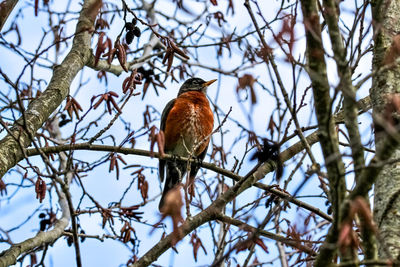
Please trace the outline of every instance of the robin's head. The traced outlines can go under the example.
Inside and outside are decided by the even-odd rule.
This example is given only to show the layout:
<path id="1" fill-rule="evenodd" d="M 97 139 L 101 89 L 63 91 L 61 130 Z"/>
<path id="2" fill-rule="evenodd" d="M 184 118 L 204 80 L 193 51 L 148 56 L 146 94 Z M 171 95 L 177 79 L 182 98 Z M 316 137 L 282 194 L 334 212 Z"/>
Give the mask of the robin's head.
<path id="1" fill-rule="evenodd" d="M 216 81 L 216 79 L 208 81 L 207 82 L 200 78 L 193 77 L 195 78 L 191 78 L 185 81 L 181 87 L 178 93 L 178 96 L 182 94 L 183 93 L 191 91 L 199 91 L 204 93 L 205 94 L 206 94 L 207 88 L 209 85 Z"/>

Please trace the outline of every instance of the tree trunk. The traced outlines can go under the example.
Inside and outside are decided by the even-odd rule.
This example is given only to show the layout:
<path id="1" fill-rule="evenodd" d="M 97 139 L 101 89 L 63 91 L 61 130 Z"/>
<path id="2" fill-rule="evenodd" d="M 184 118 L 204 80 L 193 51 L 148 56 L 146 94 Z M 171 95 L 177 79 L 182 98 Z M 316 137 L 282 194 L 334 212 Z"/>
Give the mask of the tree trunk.
<path id="1" fill-rule="evenodd" d="M 372 3 L 373 7 L 373 12 L 375 44 L 374 50 L 373 67 L 374 72 L 370 94 L 373 106 L 373 113 L 375 121 L 383 113 L 388 95 L 400 92 L 400 65 L 393 68 L 381 69 L 387 61 L 388 52 L 391 46 L 393 38 L 397 37 L 400 30 L 400 1 L 397 0 L 393 1 L 375 1 Z M 381 258 L 396 258 L 400 256 L 400 233 L 398 230 L 400 227 L 400 199 L 398 195 L 400 191 L 400 165 L 397 163 L 385 166 L 376 181 L 375 187 L 374 208 L 374 216 L 379 229 L 379 239 L 380 239 L 378 251 Z M 384 132 L 378 129 L 382 128 L 375 123 L 375 138 L 377 150 L 381 146 L 386 136 Z M 400 154 L 400 149 L 397 149 L 391 158 L 399 158 Z"/>

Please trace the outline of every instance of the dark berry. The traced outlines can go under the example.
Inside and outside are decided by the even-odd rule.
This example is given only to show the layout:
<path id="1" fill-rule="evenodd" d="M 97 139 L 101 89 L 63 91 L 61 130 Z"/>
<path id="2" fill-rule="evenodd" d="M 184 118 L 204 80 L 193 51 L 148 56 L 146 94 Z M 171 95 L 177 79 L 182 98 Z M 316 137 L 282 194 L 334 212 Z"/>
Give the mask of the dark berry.
<path id="1" fill-rule="evenodd" d="M 46 230 L 46 226 L 49 225 L 50 225 L 50 223 L 49 219 L 43 219 L 45 220 L 41 220 L 40 223 L 40 231 L 44 231 Z"/>
<path id="2" fill-rule="evenodd" d="M 132 20 L 132 24 L 135 25 L 137 24 L 137 22 L 136 18 L 133 18 Z"/>
<path id="3" fill-rule="evenodd" d="M 139 28 L 136 26 L 135 28 L 134 26 L 133 32 L 136 37 L 140 37 L 141 36 L 141 32 Z"/>
<path id="4" fill-rule="evenodd" d="M 73 242 L 73 237 L 72 236 L 68 236 L 67 239 L 67 244 L 69 247 L 72 246 Z"/>
<path id="5" fill-rule="evenodd" d="M 128 21 L 125 25 L 126 30 L 128 31 L 132 31 L 134 28 L 134 24 L 129 22 Z"/>
<path id="6" fill-rule="evenodd" d="M 84 242 L 86 238 L 85 236 L 81 236 L 81 242 Z M 79 232 L 83 235 L 85 235 L 85 231 L 83 230 L 82 230 Z"/>
<path id="7" fill-rule="evenodd" d="M 126 40 L 127 44 L 131 44 L 134 38 L 134 33 L 132 31 L 128 31 L 126 34 Z"/>
<path id="8" fill-rule="evenodd" d="M 332 208 L 330 205 L 327 210 L 328 215 L 331 215 L 332 213 Z"/>

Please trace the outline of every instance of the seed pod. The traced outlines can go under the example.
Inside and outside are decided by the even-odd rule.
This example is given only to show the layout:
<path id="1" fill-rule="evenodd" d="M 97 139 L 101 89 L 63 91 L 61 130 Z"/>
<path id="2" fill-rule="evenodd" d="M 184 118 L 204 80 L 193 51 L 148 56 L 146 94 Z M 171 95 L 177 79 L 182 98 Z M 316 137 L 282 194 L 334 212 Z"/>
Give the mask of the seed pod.
<path id="1" fill-rule="evenodd" d="M 134 35 L 133 31 L 128 31 L 126 34 L 126 40 L 127 44 L 131 44 L 133 40 L 135 35 Z"/>
<path id="2" fill-rule="evenodd" d="M 115 44 L 115 48 L 117 49 L 118 54 L 117 54 L 119 62 L 121 66 L 124 70 L 126 72 L 128 72 L 128 69 L 126 65 L 126 53 L 124 48 L 119 42 Z"/>
<path id="3" fill-rule="evenodd" d="M 135 25 L 137 24 L 137 19 L 135 18 L 132 19 L 132 24 Z"/>
<path id="4" fill-rule="evenodd" d="M 109 91 L 108 93 L 110 96 L 117 97 L 119 96 L 116 92 L 112 91 Z"/>
<path id="5" fill-rule="evenodd" d="M 125 25 L 125 29 L 128 31 L 132 31 L 134 28 L 134 24 L 130 22 L 127 22 Z"/>
<path id="6" fill-rule="evenodd" d="M 68 236 L 67 240 L 67 244 L 69 247 L 72 246 L 73 242 L 73 237 L 69 236 Z"/>
<path id="7" fill-rule="evenodd" d="M 135 28 L 134 26 L 133 32 L 136 37 L 140 37 L 141 35 L 141 30 L 136 26 Z"/>

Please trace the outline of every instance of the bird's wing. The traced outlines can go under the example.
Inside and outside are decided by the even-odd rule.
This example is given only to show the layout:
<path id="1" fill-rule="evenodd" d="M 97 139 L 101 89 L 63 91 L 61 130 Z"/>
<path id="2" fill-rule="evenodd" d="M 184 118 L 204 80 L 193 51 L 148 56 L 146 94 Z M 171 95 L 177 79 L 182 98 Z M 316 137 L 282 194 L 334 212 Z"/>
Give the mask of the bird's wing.
<path id="1" fill-rule="evenodd" d="M 170 111 L 174 105 L 176 99 L 172 99 L 172 100 L 168 102 L 163 111 L 161 117 L 160 127 L 160 131 L 165 131 L 165 126 L 168 115 Z M 159 160 L 159 173 L 160 181 L 163 182 L 165 174 L 165 167 L 166 161 L 164 160 Z M 165 145 L 164 143 L 164 147 L 165 149 Z"/>

